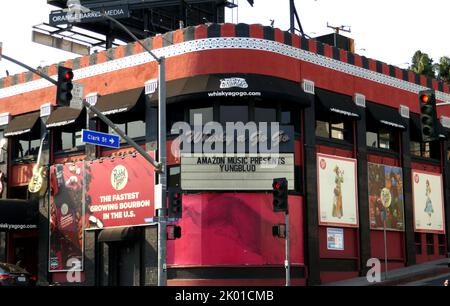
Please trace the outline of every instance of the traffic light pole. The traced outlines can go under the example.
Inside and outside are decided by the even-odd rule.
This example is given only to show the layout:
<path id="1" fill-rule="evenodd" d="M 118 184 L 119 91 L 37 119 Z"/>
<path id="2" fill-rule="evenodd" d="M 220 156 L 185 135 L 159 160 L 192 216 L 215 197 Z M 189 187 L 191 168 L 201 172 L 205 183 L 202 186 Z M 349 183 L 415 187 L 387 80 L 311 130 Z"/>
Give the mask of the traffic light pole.
<path id="1" fill-rule="evenodd" d="M 291 285 L 290 272 L 290 239 L 289 220 L 289 215 L 287 211 L 285 214 L 286 233 L 285 242 L 285 252 L 286 252 L 285 257 L 285 261 L 286 279 L 286 286 L 290 286 Z"/>

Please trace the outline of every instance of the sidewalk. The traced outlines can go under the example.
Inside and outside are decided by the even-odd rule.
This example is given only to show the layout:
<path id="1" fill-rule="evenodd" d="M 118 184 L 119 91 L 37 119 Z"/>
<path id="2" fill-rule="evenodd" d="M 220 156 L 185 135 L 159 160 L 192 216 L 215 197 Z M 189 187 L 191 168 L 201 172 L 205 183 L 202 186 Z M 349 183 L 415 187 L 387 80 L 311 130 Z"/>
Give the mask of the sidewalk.
<path id="1" fill-rule="evenodd" d="M 450 268 L 448 266 L 448 258 L 435 261 L 419 264 L 412 266 L 388 271 L 388 279 L 384 281 L 384 272 L 382 275 L 382 281 L 379 283 L 369 283 L 365 276 L 331 283 L 324 284 L 323 286 L 393 286 L 416 281 L 448 273 L 450 272 Z"/>

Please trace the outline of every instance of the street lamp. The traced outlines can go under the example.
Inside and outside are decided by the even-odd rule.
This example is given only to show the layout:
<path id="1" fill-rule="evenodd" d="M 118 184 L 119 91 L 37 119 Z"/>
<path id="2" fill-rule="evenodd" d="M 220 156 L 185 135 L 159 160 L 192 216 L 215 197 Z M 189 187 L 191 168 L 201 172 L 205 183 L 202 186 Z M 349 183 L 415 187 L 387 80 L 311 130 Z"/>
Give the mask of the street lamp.
<path id="1" fill-rule="evenodd" d="M 118 21 L 100 10 L 100 15 L 110 21 L 117 25 L 123 30 L 157 61 L 158 65 L 158 85 L 159 89 L 158 104 L 158 123 L 159 127 L 158 146 L 158 160 L 159 164 L 156 170 L 159 175 L 159 182 L 160 188 L 157 190 L 161 193 L 159 197 L 161 202 L 158 211 L 158 286 L 165 286 L 167 282 L 166 257 L 167 228 L 166 211 L 166 188 L 167 184 L 166 163 L 166 100 L 165 67 L 165 58 L 157 56 L 146 46 L 130 31 L 122 24 Z M 72 20 L 77 21 L 81 19 L 80 13 L 88 13 L 92 12 L 90 9 L 81 5 L 79 0 L 67 0 L 67 8 L 68 15 L 72 15 Z"/>

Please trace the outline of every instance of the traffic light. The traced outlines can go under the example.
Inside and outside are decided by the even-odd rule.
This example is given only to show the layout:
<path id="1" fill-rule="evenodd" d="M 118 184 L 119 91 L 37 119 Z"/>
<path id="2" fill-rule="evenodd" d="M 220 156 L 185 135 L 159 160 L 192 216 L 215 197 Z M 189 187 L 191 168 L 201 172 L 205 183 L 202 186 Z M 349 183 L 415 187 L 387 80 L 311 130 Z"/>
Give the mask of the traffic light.
<path id="1" fill-rule="evenodd" d="M 171 218 L 181 218 L 182 216 L 182 194 L 180 189 L 178 188 L 169 188 L 168 193 L 169 198 L 168 209 L 168 217 Z"/>
<path id="2" fill-rule="evenodd" d="M 276 224 L 278 225 L 273 225 L 272 230 L 272 235 L 275 237 L 282 238 L 286 238 L 286 224 Z"/>
<path id="3" fill-rule="evenodd" d="M 73 74 L 72 69 L 60 66 L 59 65 L 58 70 L 57 91 L 56 98 L 56 102 L 58 106 L 70 106 L 70 102 L 72 98 L 72 94 L 71 92 L 73 88 L 72 80 L 74 75 Z"/>
<path id="4" fill-rule="evenodd" d="M 274 212 L 288 212 L 288 182 L 286 178 L 277 178 L 273 180 L 272 188 L 273 186 L 273 208 Z"/>
<path id="5" fill-rule="evenodd" d="M 438 126 L 439 124 L 437 116 L 435 94 L 434 90 L 425 90 L 419 92 L 420 108 L 420 119 L 422 138 L 423 142 L 428 142 L 433 141 L 438 139 Z"/>

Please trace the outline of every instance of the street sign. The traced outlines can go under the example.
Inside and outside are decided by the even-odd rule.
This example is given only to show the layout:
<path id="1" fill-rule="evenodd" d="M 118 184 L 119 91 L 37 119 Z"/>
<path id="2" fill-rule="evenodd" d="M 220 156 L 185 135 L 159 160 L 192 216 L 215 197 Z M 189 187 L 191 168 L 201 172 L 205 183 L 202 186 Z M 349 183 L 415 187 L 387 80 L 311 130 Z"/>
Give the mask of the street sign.
<path id="1" fill-rule="evenodd" d="M 73 88 L 71 92 L 72 94 L 72 99 L 70 103 L 70 107 L 73 108 L 78 109 L 82 109 L 83 107 L 83 103 L 82 103 L 84 92 L 84 85 L 82 84 L 77 83 L 73 83 Z"/>
<path id="2" fill-rule="evenodd" d="M 119 148 L 120 146 L 119 136 L 110 134 L 93 131 L 89 130 L 84 130 L 83 128 L 82 133 L 82 142 L 85 143 L 102 146 L 114 148 Z"/>

